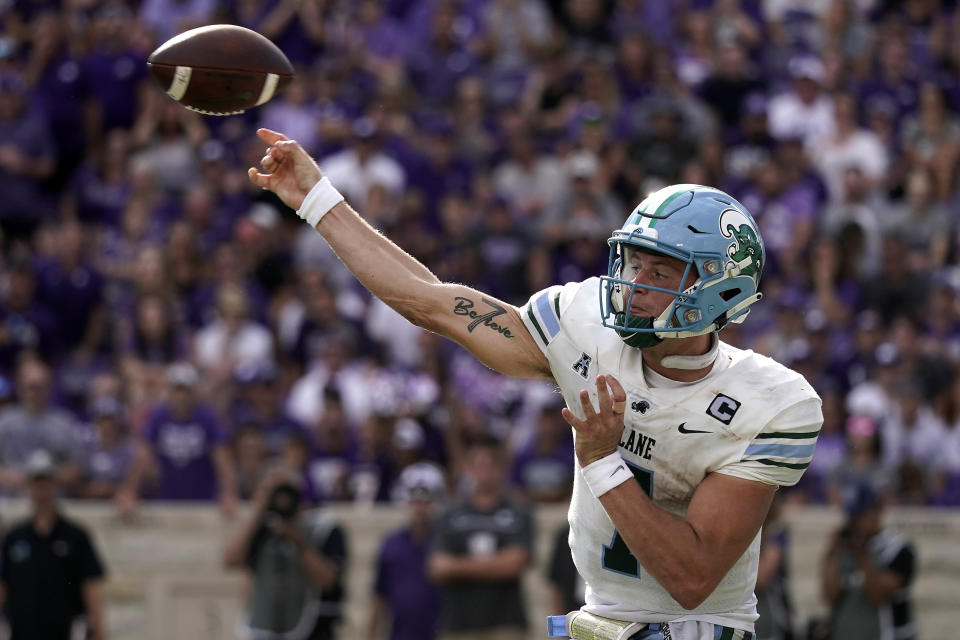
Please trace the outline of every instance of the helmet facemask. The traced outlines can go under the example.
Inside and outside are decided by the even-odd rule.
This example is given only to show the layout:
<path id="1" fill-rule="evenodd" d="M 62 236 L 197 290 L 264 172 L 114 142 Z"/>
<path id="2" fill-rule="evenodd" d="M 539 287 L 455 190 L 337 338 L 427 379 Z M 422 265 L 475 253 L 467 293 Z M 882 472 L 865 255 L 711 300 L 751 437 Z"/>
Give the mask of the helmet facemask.
<path id="1" fill-rule="evenodd" d="M 695 309 L 696 291 L 700 282 L 699 277 L 685 290 L 670 289 L 644 284 L 638 284 L 624 277 L 624 270 L 632 263 L 631 252 L 638 251 L 658 252 L 625 243 L 612 244 L 611 258 L 616 260 L 611 270 L 617 276 L 605 279 L 604 287 L 610 307 L 614 310 L 613 322 L 608 325 L 614 328 L 627 345 L 641 349 L 653 346 L 661 342 L 665 336 L 661 336 L 657 330 L 676 326 L 676 321 L 671 319 L 681 312 L 691 319 L 700 312 Z M 640 316 L 630 313 L 634 298 L 638 290 L 666 293 L 674 296 L 673 300 L 659 316 Z M 691 260 L 684 260 L 685 266 L 680 282 L 687 282 L 694 269 Z"/>
<path id="2" fill-rule="evenodd" d="M 611 253 L 609 273 L 616 275 L 602 277 L 601 302 L 605 310 L 602 324 L 616 330 L 627 345 L 643 349 L 657 344 L 665 338 L 681 338 L 702 335 L 717 331 L 730 322 L 741 323 L 745 318 L 750 306 L 762 296 L 756 292 L 752 256 L 735 263 L 728 257 L 679 251 L 672 247 L 667 250 L 660 250 L 655 241 L 625 242 L 618 238 L 619 231 L 610 241 Z M 630 260 L 630 252 L 638 250 L 656 253 L 681 260 L 685 265 L 680 283 L 688 282 L 692 273 L 697 278 L 685 289 L 669 289 L 624 279 L 623 271 Z M 628 313 L 637 290 L 667 293 L 675 297 L 657 317 L 644 317 Z"/>
<path id="3" fill-rule="evenodd" d="M 763 245 L 754 221 L 742 205 L 722 191 L 698 185 L 672 185 L 652 194 L 637 206 L 620 229 L 614 231 L 608 242 L 610 249 L 607 274 L 601 278 L 601 309 L 603 325 L 615 329 L 626 344 L 639 348 L 651 347 L 666 338 L 686 338 L 715 332 L 730 322 L 742 322 L 753 303 L 760 299 L 757 289 L 765 257 Z M 640 251 L 676 259 L 685 266 L 677 290 L 633 282 L 626 270 L 631 263 L 630 251 Z M 670 294 L 672 299 L 657 317 L 642 317 L 629 313 L 638 290 Z"/>

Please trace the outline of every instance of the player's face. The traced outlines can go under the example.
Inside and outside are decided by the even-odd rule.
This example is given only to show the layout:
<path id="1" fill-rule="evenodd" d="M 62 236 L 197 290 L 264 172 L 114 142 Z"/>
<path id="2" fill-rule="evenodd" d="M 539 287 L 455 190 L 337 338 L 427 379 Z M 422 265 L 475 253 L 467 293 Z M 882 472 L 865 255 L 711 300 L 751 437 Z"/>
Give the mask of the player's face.
<path id="1" fill-rule="evenodd" d="M 683 283 L 686 264 L 680 260 L 649 251 L 632 247 L 625 247 L 622 279 L 635 283 L 672 290 L 682 290 L 692 285 L 697 277 L 692 269 Z M 623 305 L 630 304 L 630 315 L 642 317 L 658 317 L 673 301 L 675 296 L 669 293 L 639 288 L 633 289 L 632 300 L 630 288 L 625 288 L 623 292 Z"/>

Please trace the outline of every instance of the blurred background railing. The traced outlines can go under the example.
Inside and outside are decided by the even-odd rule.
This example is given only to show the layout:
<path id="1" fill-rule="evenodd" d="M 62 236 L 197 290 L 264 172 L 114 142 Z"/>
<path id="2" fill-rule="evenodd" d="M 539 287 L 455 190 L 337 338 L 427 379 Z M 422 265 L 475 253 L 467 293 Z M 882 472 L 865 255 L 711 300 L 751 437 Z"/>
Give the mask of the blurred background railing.
<path id="1" fill-rule="evenodd" d="M 243 583 L 238 574 L 225 572 L 221 561 L 226 540 L 243 517 L 226 522 L 214 507 L 154 504 L 144 508 L 133 521 L 121 521 L 109 505 L 85 503 L 68 503 L 67 512 L 90 527 L 110 572 L 105 587 L 110 634 L 112 640 L 166 640 L 170 638 L 224 640 L 236 638 L 235 625 L 240 614 Z M 915 542 L 919 556 L 918 576 L 914 587 L 915 617 L 922 640 L 953 640 L 960 623 L 960 513 L 950 510 L 891 508 L 888 522 Z M 340 637 L 345 639 L 362 638 L 366 628 L 376 549 L 385 534 L 405 521 L 403 508 L 334 506 L 328 509 L 346 529 L 350 542 L 347 604 Z M 791 532 L 790 566 L 797 625 L 802 628 L 810 617 L 824 615 L 825 609 L 819 595 L 818 573 L 828 537 L 843 517 L 836 510 L 818 507 L 788 507 L 783 514 Z M 566 509 L 558 506 L 536 508 L 537 535 L 535 564 L 524 581 L 531 624 L 529 638 L 535 640 L 545 637 L 544 617 L 550 613 L 545 568 L 555 529 L 564 524 Z M 0 509 L 4 521 L 24 513 L 25 504 L 7 501 Z"/>

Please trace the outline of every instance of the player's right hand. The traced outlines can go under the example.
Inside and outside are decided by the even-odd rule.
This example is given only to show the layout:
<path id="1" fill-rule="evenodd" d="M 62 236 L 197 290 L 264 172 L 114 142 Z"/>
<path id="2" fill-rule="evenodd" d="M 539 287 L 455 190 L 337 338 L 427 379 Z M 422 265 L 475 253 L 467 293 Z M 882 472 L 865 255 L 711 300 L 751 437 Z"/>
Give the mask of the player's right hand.
<path id="1" fill-rule="evenodd" d="M 579 398 L 585 419 L 580 419 L 567 407 L 562 408 L 561 413 L 564 418 L 575 430 L 575 453 L 582 468 L 616 451 L 624 428 L 624 412 L 627 396 L 620 382 L 613 375 L 599 375 L 596 380 L 598 405 L 595 410 L 587 390 L 581 390 Z"/>
<path id="2" fill-rule="evenodd" d="M 248 169 L 248 176 L 253 183 L 276 194 L 287 206 L 295 210 L 299 209 L 305 197 L 310 190 L 323 176 L 317 164 L 297 142 L 278 132 L 261 127 L 257 132 L 258 137 L 270 145 L 260 162 L 262 171 L 252 167 Z"/>

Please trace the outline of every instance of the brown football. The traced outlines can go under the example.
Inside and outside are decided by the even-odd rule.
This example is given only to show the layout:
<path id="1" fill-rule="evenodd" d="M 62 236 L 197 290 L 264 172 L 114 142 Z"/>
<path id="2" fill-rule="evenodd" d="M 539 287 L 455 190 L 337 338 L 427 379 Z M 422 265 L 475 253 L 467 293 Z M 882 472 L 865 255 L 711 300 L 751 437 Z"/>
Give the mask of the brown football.
<path id="1" fill-rule="evenodd" d="M 209 115 L 232 115 L 267 102 L 294 79 L 294 69 L 284 53 L 270 40 L 254 31 L 236 25 L 220 24 L 196 28 L 177 35 L 163 44 L 150 55 L 147 64 L 152 76 L 170 97 L 192 110 Z"/>

